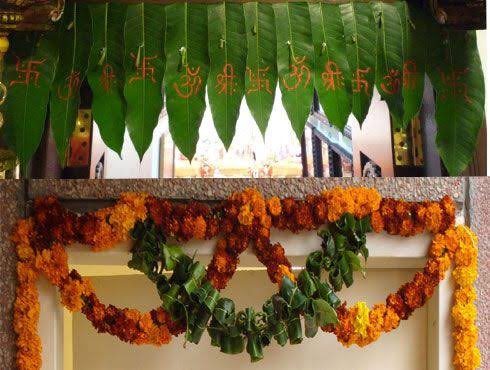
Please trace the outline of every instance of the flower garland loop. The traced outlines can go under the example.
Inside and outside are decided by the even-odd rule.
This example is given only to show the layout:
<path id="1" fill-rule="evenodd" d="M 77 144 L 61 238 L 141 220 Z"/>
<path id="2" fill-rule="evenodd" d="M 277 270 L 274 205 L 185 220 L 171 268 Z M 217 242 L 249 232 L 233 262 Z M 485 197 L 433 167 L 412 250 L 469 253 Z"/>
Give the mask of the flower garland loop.
<path id="1" fill-rule="evenodd" d="M 228 354 L 243 350 L 244 338 L 253 361 L 262 358 L 262 348 L 273 338 L 283 346 L 288 338 L 292 344 L 301 342 L 300 316 L 304 316 L 306 337 L 314 336 L 319 325 L 323 331 L 334 333 L 341 344 L 364 346 L 376 340 L 381 334 L 397 328 L 401 320 L 407 320 L 412 312 L 426 303 L 453 262 L 455 267 L 452 274 L 456 284 L 452 313 L 455 343 L 453 363 L 457 369 L 476 369 L 481 361 L 476 345 L 477 337 L 474 281 L 477 274 L 477 238 L 467 226 L 454 226 L 455 210 L 452 199 L 446 195 L 440 202 L 408 202 L 381 197 L 376 190 L 364 188 L 336 188 L 299 200 L 274 197 L 266 199 L 254 188 L 238 192 L 213 207 L 201 202 L 177 203 L 140 193 L 123 193 L 114 206 L 80 215 L 67 211 L 54 196 L 35 200 L 32 216 L 19 221 L 12 235 L 19 261 L 17 267 L 18 282 L 14 312 L 14 329 L 17 334 L 17 365 L 19 369 L 41 369 L 41 342 L 37 333 L 40 309 L 36 281 L 41 274 L 60 291 L 61 303 L 71 311 L 81 311 L 92 323 L 98 332 L 111 334 L 129 343 L 161 345 L 170 342 L 171 338 L 185 332 L 189 341 L 197 343 L 206 325 L 214 344 Z M 395 293 L 389 294 L 385 302 L 369 307 L 362 301 L 351 307 L 339 302 L 333 291 L 352 284 L 352 271 L 362 270 L 357 254 L 368 257 L 364 234 L 368 229 L 393 235 L 410 236 L 428 231 L 434 234 L 425 267 Z M 89 245 L 94 252 L 109 249 L 132 236 L 136 239 L 131 263 L 155 282 L 163 302 L 162 306 L 145 313 L 100 302 L 89 280 L 68 267 L 68 256 L 64 247 L 76 242 Z M 250 246 L 267 269 L 270 280 L 279 286 L 279 292 L 263 305 L 263 312 L 255 312 L 251 308 L 235 313 L 233 302 L 218 295 L 237 270 L 240 254 Z M 308 255 L 305 269 L 296 277 L 281 245 L 270 241 L 271 227 L 296 233 L 307 230 L 318 230 L 322 240 L 322 250 Z M 201 240 L 218 238 L 213 258 L 206 268 L 183 254 L 178 248 L 165 246 L 167 236 L 183 243 L 191 239 Z M 321 270 L 329 272 L 329 281 L 321 281 Z M 173 270 L 170 280 L 163 277 L 162 270 Z M 277 316 L 281 307 L 288 310 L 288 317 Z M 180 308 L 184 307 L 185 320 L 178 319 Z M 154 251 L 150 259 L 147 251 Z"/>

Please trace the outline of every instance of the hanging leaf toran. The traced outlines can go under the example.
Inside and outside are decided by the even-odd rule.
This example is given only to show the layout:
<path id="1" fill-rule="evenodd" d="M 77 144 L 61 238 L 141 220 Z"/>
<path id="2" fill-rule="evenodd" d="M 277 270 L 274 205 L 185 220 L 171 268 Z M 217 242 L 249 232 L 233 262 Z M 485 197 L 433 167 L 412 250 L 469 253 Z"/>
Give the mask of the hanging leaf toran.
<path id="1" fill-rule="evenodd" d="M 272 4 L 256 2 L 175 3 L 85 4 L 92 1 L 67 2 L 62 20 L 49 33 L 12 34 L 5 75 L 9 92 L 4 109 L 6 120 L 2 134 L 25 166 L 39 145 L 48 111 L 55 142 L 61 161 L 65 160 L 68 142 L 73 130 L 80 100 L 79 88 L 85 76 L 93 93 L 93 112 L 104 142 L 113 150 L 120 153 L 126 128 L 141 159 L 151 143 L 161 108 L 166 107 L 172 137 L 180 151 L 190 160 L 194 156 L 207 97 L 217 132 L 225 147 L 229 148 L 234 136 L 241 103 L 245 100 L 260 131 L 265 135 L 278 84 L 282 94 L 282 101 L 296 136 L 301 137 L 309 114 L 315 89 L 325 113 L 332 124 L 343 130 L 351 113 L 361 123 L 366 118 L 375 87 L 387 104 L 395 127 L 405 127 L 420 111 L 426 73 L 434 87 L 436 95 L 437 148 L 451 175 L 460 174 L 471 160 L 484 116 L 484 84 L 475 31 L 454 31 L 441 28 L 426 11 L 406 1 L 276 2 Z"/>

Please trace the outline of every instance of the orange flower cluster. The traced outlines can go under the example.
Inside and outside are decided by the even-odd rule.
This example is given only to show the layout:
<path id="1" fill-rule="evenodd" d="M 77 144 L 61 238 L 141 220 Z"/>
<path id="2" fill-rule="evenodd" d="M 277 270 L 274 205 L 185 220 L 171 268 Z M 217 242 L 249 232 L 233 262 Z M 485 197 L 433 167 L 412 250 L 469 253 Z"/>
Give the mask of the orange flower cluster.
<path id="1" fill-rule="evenodd" d="M 370 310 L 364 302 L 359 302 L 350 309 L 344 304 L 338 308 L 339 325 L 322 328 L 327 331 L 335 333 L 339 341 L 346 346 L 353 344 L 364 346 L 376 340 L 381 333 L 393 330 L 416 309 L 425 304 L 453 261 L 456 265 L 453 275 L 457 285 L 453 310 L 455 349 L 454 363 L 457 369 L 475 369 L 481 360 L 476 345 L 477 338 L 475 298 L 476 294 L 472 285 L 476 278 L 476 237 L 465 226 L 454 228 L 455 206 L 449 196 L 438 202 L 416 203 L 382 199 L 376 190 L 363 188 L 336 189 L 301 200 L 272 198 L 266 200 L 258 191 L 251 189 L 235 193 L 228 199 L 213 207 L 198 202 L 178 203 L 158 199 L 142 194 L 123 194 L 115 206 L 79 216 L 67 210 L 52 196 L 35 201 L 33 217 L 19 221 L 12 237 L 19 259 L 17 270 L 19 284 L 14 312 L 14 328 L 18 336 L 17 367 L 22 370 L 39 369 L 41 365 L 41 344 L 37 332 L 39 305 L 35 283 L 40 272 L 60 290 L 61 302 L 71 311 L 81 310 L 99 332 L 108 333 L 130 343 L 162 345 L 169 342 L 172 335 L 177 335 L 185 331 L 182 322 L 173 322 L 167 313 L 161 308 L 146 313 L 104 305 L 98 299 L 88 279 L 81 277 L 75 270 L 69 271 L 66 251 L 63 246 L 77 242 L 91 245 L 94 251 L 106 249 L 129 238 L 129 232 L 137 221 L 144 221 L 148 216 L 168 236 L 183 241 L 193 239 L 209 239 L 221 234 L 213 258 L 207 270 L 207 278 L 218 289 L 224 288 L 236 270 L 240 255 L 251 243 L 259 260 L 266 266 L 271 281 L 278 284 L 285 275 L 294 280 L 291 266 L 281 245 L 270 243 L 270 230 L 272 226 L 294 232 L 316 229 L 327 222 L 334 222 L 347 212 L 359 218 L 371 215 L 372 227 L 378 232 L 385 230 L 390 234 L 410 236 L 427 230 L 435 234 L 424 271 L 415 274 L 414 278 L 388 297 L 385 304 L 377 304 Z"/>
<path id="2" fill-rule="evenodd" d="M 274 212 L 270 212 L 272 216 L 273 226 L 279 229 L 288 230 L 296 233 L 306 230 L 314 230 L 328 222 L 335 222 L 346 213 L 350 213 L 359 218 L 364 217 L 379 209 L 381 198 L 380 194 L 374 189 L 360 187 L 358 188 L 346 188 L 348 189 L 335 188 L 331 190 L 327 190 L 316 196 L 311 195 L 306 197 L 304 201 L 291 198 L 286 198 L 280 201 L 276 198 L 272 207 Z M 271 208 L 271 201 L 269 201 L 269 211 Z"/>
<path id="3" fill-rule="evenodd" d="M 117 205 L 111 208 L 80 216 L 65 210 L 55 198 L 49 197 L 37 200 L 34 205 L 34 213 L 33 217 L 18 221 L 11 240 L 15 243 L 18 258 L 17 271 L 18 283 L 14 308 L 14 330 L 17 335 L 17 349 L 16 365 L 19 370 L 39 370 L 41 366 L 41 343 L 38 333 L 38 326 L 40 307 L 36 282 L 39 274 L 43 274 L 51 284 L 59 288 L 62 305 L 71 311 L 86 310 L 88 298 L 96 299 L 90 280 L 81 277 L 75 270 L 69 271 L 67 255 L 63 245 L 76 242 L 92 244 L 94 250 L 104 249 L 120 241 L 128 239 L 129 233 L 135 222 L 146 218 L 145 195 L 125 194 Z M 108 307 L 120 311 L 129 317 L 128 324 L 136 322 L 136 330 L 132 331 L 131 341 L 135 343 L 151 343 L 157 345 L 168 343 L 171 333 L 179 334 L 184 329 L 172 322 L 167 314 L 160 309 L 143 314 L 133 310 L 120 310 L 112 306 Z M 111 321 L 110 315 L 103 315 L 108 326 L 121 325 L 121 321 Z M 107 331 L 112 333 L 116 330 L 125 332 L 129 330 L 119 326 Z"/>
<path id="4" fill-rule="evenodd" d="M 171 339 L 171 335 L 177 335 L 183 332 L 185 329 L 182 325 L 174 323 L 168 314 L 163 309 L 159 308 L 146 313 L 142 313 L 137 310 L 124 308 L 120 309 L 112 305 L 106 306 L 99 301 L 94 293 L 84 297 L 84 304 L 82 308 L 82 312 L 93 325 L 99 333 L 108 333 L 117 337 L 123 341 L 138 345 L 143 344 L 151 344 L 156 346 L 160 346 L 169 343 Z"/>
<path id="5" fill-rule="evenodd" d="M 38 326 L 40 311 L 40 306 L 36 284 L 38 277 L 38 273 L 35 269 L 35 254 L 30 245 L 30 241 L 33 236 L 33 223 L 32 219 L 19 220 L 12 239 L 16 246 L 18 259 L 17 268 L 17 276 L 18 284 L 16 290 L 16 298 L 14 306 L 14 330 L 17 335 L 17 345 L 16 364 L 19 369 L 24 370 L 38 370 L 41 366 L 41 341 L 38 334 Z"/>
<path id="6" fill-rule="evenodd" d="M 407 202 L 390 198 L 384 198 L 381 202 L 379 209 L 371 214 L 371 219 L 372 225 L 375 232 L 380 232 L 385 229 L 391 235 L 411 236 L 424 232 L 426 230 L 434 234 L 443 232 L 447 229 L 454 226 L 455 216 L 455 208 L 453 200 L 449 196 L 445 196 L 440 202 Z"/>
<path id="7" fill-rule="evenodd" d="M 458 370 L 472 370 L 478 368 L 480 361 L 480 355 L 476 346 L 478 329 L 475 324 L 476 314 L 476 308 L 474 304 L 476 293 L 472 285 L 476 279 L 477 263 L 477 256 L 476 237 L 466 226 L 459 226 L 435 235 L 429 251 L 429 257 L 423 272 L 417 272 L 412 280 L 404 285 L 395 293 L 390 294 L 386 300 L 386 304 L 377 304 L 370 310 L 364 302 L 359 302 L 350 308 L 346 307 L 345 303 L 337 309 L 339 324 L 334 327 L 330 325 L 323 328 L 323 330 L 335 333 L 339 341 L 346 346 L 356 344 L 362 347 L 376 340 L 382 332 L 388 332 L 398 327 L 400 320 L 406 320 L 416 308 L 422 307 L 433 294 L 435 288 L 444 277 L 453 260 L 456 267 L 452 274 L 458 287 L 454 294 L 455 300 L 452 315 L 455 326 L 453 333 L 455 341 L 455 349 L 454 364 Z"/>
<path id="8" fill-rule="evenodd" d="M 284 275 L 293 276 L 290 263 L 287 259 L 283 247 L 279 244 L 271 245 L 270 240 L 270 230 L 272 223 L 270 209 L 277 213 L 279 205 L 278 198 L 266 201 L 260 193 L 252 188 L 244 191 L 235 193 L 218 207 L 221 215 L 221 231 L 225 236 L 218 241 L 212 260 L 208 267 L 207 278 L 216 289 L 223 289 L 236 271 L 239 260 L 239 255 L 252 243 L 255 249 L 255 253 L 260 262 L 266 266 L 270 279 L 275 283 L 279 283 Z"/>
<path id="9" fill-rule="evenodd" d="M 476 291 L 473 285 L 477 277 L 477 238 L 475 234 L 465 226 L 460 226 L 454 232 L 452 248 L 459 242 L 456 249 L 448 252 L 454 254 L 454 258 L 456 266 L 452 274 L 456 284 L 456 289 L 454 293 L 454 305 L 452 309 L 452 317 L 454 325 L 453 333 L 454 343 L 454 354 L 453 363 L 457 370 L 472 370 L 480 367 L 481 356 L 477 347 L 478 335 L 478 329 L 475 324 L 476 318 L 476 307 L 474 303 L 476 299 Z"/>

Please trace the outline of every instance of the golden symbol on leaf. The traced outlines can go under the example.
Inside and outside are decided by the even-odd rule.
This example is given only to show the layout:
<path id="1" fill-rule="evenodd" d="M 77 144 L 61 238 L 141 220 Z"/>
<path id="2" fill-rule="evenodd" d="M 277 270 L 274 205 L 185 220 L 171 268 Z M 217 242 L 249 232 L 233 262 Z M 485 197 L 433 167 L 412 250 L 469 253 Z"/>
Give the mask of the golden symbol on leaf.
<path id="1" fill-rule="evenodd" d="M 16 62 L 16 66 L 15 66 L 17 74 L 17 80 L 10 81 L 9 87 L 17 84 L 22 85 L 30 85 L 31 83 L 38 88 L 38 83 L 41 73 L 37 70 L 37 66 L 42 65 L 45 61 L 45 59 L 41 60 L 30 60 L 26 62 L 24 67 L 21 65 L 23 64 L 20 58 L 15 54 Z"/>
<path id="2" fill-rule="evenodd" d="M 329 60 L 325 65 L 325 71 L 321 75 L 322 80 L 324 86 L 327 91 L 331 90 L 335 91 L 336 89 L 344 86 L 344 78 L 338 66 L 335 62 Z"/>
<path id="3" fill-rule="evenodd" d="M 456 97 L 462 95 L 464 100 L 470 105 L 473 103 L 472 99 L 467 95 L 468 91 L 466 82 L 461 82 L 461 78 L 469 72 L 468 68 L 460 70 L 453 70 L 446 74 L 443 70 L 439 69 L 439 73 L 441 77 L 443 85 L 447 88 L 440 94 L 441 101 L 445 101 L 449 96 Z"/>
<path id="4" fill-rule="evenodd" d="M 178 96 L 182 98 L 187 99 L 198 94 L 201 88 L 202 84 L 202 79 L 199 74 L 200 70 L 200 66 L 198 66 L 193 69 L 189 66 L 186 66 L 186 70 L 184 75 L 179 78 L 180 84 L 175 81 L 172 85 Z"/>
<path id="5" fill-rule="evenodd" d="M 403 87 L 407 88 L 412 90 L 415 89 L 417 80 L 417 66 L 416 62 L 411 60 L 407 60 L 403 65 Z"/>
<path id="6" fill-rule="evenodd" d="M 400 71 L 396 69 L 390 69 L 388 75 L 384 76 L 382 81 L 380 85 L 381 85 L 381 89 L 386 93 L 390 95 L 394 95 L 398 93 L 399 92 L 401 83 L 400 78 Z"/>
<path id="7" fill-rule="evenodd" d="M 234 72 L 233 64 L 226 63 L 223 68 L 223 73 L 217 74 L 216 81 L 219 89 L 218 94 L 224 93 L 227 95 L 233 95 L 236 91 L 236 86 L 237 84 L 235 80 L 237 77 Z"/>
<path id="8" fill-rule="evenodd" d="M 246 68 L 251 84 L 247 91 L 247 95 L 253 92 L 258 92 L 264 90 L 268 93 L 272 95 L 269 78 L 268 80 L 267 75 L 270 67 L 268 66 L 264 68 L 257 68 L 257 73 L 254 73 L 254 71 L 248 67 Z"/>
<path id="9" fill-rule="evenodd" d="M 303 82 L 303 87 L 306 88 L 310 82 L 311 76 L 311 71 L 309 67 L 305 64 L 306 56 L 301 57 L 293 57 L 293 62 L 290 66 L 290 73 L 282 78 L 283 84 L 287 91 L 292 91 L 296 90 Z M 291 80 L 294 82 L 292 84 L 288 83 L 287 80 Z"/>
<path id="10" fill-rule="evenodd" d="M 112 65 L 108 64 L 105 64 L 102 68 L 102 70 L 100 78 L 100 83 L 104 91 L 108 92 L 111 90 L 111 86 L 116 77 Z"/>
<path id="11" fill-rule="evenodd" d="M 137 73 L 136 75 L 130 78 L 129 83 L 130 84 L 136 81 L 149 79 L 152 83 L 156 83 L 154 76 L 155 68 L 151 66 L 151 61 L 157 59 L 157 55 L 149 57 L 150 56 L 144 56 L 139 64 L 136 69 Z M 129 56 L 134 60 L 136 65 L 137 57 L 132 51 Z"/>
<path id="12" fill-rule="evenodd" d="M 79 71 L 72 71 L 65 79 L 65 84 L 62 86 L 58 86 L 57 93 L 58 98 L 66 101 L 74 97 L 78 92 L 81 84 L 80 73 Z"/>
<path id="13" fill-rule="evenodd" d="M 352 81 L 352 86 L 353 90 L 351 90 L 355 93 L 360 93 L 363 89 L 365 94 L 369 96 L 369 82 L 365 79 L 365 75 L 370 72 L 371 67 L 366 67 L 368 68 L 362 69 L 358 68 L 355 73 L 355 77 Z"/>

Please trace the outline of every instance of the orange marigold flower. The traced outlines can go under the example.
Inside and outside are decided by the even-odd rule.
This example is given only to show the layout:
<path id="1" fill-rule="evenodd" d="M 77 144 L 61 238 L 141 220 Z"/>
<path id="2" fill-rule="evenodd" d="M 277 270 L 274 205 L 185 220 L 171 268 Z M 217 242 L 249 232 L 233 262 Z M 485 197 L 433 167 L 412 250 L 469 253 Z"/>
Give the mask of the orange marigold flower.
<path id="1" fill-rule="evenodd" d="M 267 204 L 269 211 L 272 216 L 276 216 L 280 215 L 282 211 L 281 202 L 279 198 L 275 196 L 268 199 Z"/>
<path id="2" fill-rule="evenodd" d="M 241 207 L 240 212 L 238 216 L 238 220 L 240 224 L 248 226 L 252 224 L 254 217 L 252 213 L 250 211 L 250 207 L 248 204 Z"/>
<path id="3" fill-rule="evenodd" d="M 62 280 L 66 278 L 69 272 L 68 267 L 68 258 L 64 248 L 59 244 L 55 243 L 52 249 L 45 249 L 40 253 L 36 255 L 35 265 L 37 269 L 39 269 L 51 283 L 56 286 L 61 286 Z"/>
<path id="4" fill-rule="evenodd" d="M 194 238 L 202 240 L 205 239 L 206 235 L 206 227 L 207 227 L 205 219 L 201 216 L 199 216 L 195 219 L 194 224 Z"/>
<path id="5" fill-rule="evenodd" d="M 461 287 L 455 290 L 454 295 L 454 297 L 455 301 L 463 304 L 467 304 L 471 303 L 475 301 L 477 296 L 476 289 L 472 286 L 467 286 L 465 287 Z"/>

